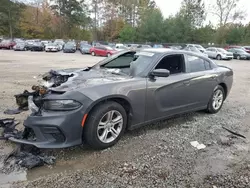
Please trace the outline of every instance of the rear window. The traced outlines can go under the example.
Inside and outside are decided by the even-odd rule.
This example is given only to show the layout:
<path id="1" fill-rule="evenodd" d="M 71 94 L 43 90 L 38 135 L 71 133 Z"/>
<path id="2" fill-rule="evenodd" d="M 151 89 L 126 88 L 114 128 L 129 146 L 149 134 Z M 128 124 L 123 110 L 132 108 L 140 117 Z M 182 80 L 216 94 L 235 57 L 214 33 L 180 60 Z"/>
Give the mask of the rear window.
<path id="1" fill-rule="evenodd" d="M 187 57 L 190 69 L 190 72 L 198 72 L 202 71 L 211 70 L 211 66 L 209 62 L 201 58 L 194 56 L 188 55 Z"/>

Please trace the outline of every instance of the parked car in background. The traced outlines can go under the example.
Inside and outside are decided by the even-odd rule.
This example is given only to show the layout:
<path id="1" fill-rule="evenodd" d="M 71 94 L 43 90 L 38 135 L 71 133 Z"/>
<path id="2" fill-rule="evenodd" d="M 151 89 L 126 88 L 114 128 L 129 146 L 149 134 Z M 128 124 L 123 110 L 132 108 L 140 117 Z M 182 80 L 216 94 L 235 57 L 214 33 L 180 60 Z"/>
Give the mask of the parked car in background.
<path id="1" fill-rule="evenodd" d="M 80 50 L 81 46 L 84 45 L 88 45 L 88 41 L 79 41 L 81 42 L 77 43 L 77 50 Z"/>
<path id="2" fill-rule="evenodd" d="M 205 53 L 206 49 L 200 45 L 196 44 L 187 44 L 186 48 L 187 47 L 194 47 L 198 49 L 199 50 L 201 51 L 199 52 Z"/>
<path id="3" fill-rule="evenodd" d="M 244 47 L 240 46 L 228 46 L 223 49 L 228 50 L 233 48 L 238 49 L 242 49 L 240 50 L 246 51 L 246 49 Z"/>
<path id="4" fill-rule="evenodd" d="M 168 48 L 175 50 L 179 50 L 182 49 L 182 46 L 177 46 L 173 45 L 175 46 L 169 46 Z"/>
<path id="5" fill-rule="evenodd" d="M 0 43 L 0 49 L 13 49 L 13 48 L 16 44 L 13 40 L 9 39 L 5 40 L 2 40 Z"/>
<path id="6" fill-rule="evenodd" d="M 58 49 L 60 49 L 59 45 L 55 43 L 48 43 L 45 47 L 45 51 L 48 52 L 56 52 L 61 51 Z"/>
<path id="7" fill-rule="evenodd" d="M 239 60 L 242 59 L 250 59 L 250 54 L 246 52 L 246 51 L 239 48 L 232 48 L 227 51 L 234 53 L 233 54 L 234 58 Z"/>
<path id="8" fill-rule="evenodd" d="M 76 43 L 72 42 L 68 42 L 64 45 L 63 52 L 66 53 L 75 53 L 76 51 Z"/>
<path id="9" fill-rule="evenodd" d="M 83 54 L 90 54 L 90 49 L 93 47 L 91 45 L 87 44 L 81 44 L 80 48 L 80 52 Z"/>
<path id="10" fill-rule="evenodd" d="M 138 45 L 137 48 L 141 48 L 144 49 L 148 48 L 152 48 L 152 46 L 148 45 L 143 45 L 145 44 L 141 45 Z"/>
<path id="11" fill-rule="evenodd" d="M 207 53 L 209 58 L 213 58 L 219 60 L 230 60 L 234 58 L 233 53 L 225 50 L 226 49 L 220 48 L 210 47 L 206 49 L 206 53 Z"/>
<path id="12" fill-rule="evenodd" d="M 54 43 L 57 44 L 58 44 L 60 52 L 62 50 L 63 50 L 65 43 L 63 39 L 55 39 Z"/>
<path id="13" fill-rule="evenodd" d="M 189 51 L 202 55 L 206 57 L 208 57 L 208 54 L 202 52 L 197 48 L 193 46 L 188 46 L 190 47 L 185 47 L 183 50 Z"/>
<path id="14" fill-rule="evenodd" d="M 154 43 L 153 48 L 163 48 L 165 47 L 161 44 L 155 44 Z"/>
<path id="15" fill-rule="evenodd" d="M 44 45 L 40 42 L 34 42 L 30 48 L 31 51 L 44 51 Z"/>
<path id="16" fill-rule="evenodd" d="M 137 49 L 139 45 L 137 44 L 127 44 L 125 45 L 128 49 L 132 50 L 136 50 Z"/>
<path id="17" fill-rule="evenodd" d="M 116 45 L 115 50 L 118 51 L 128 50 L 129 48 L 125 46 L 117 46 Z"/>
<path id="18" fill-rule="evenodd" d="M 246 52 L 249 53 L 250 53 L 250 46 L 244 46 Z"/>
<path id="19" fill-rule="evenodd" d="M 14 51 L 26 51 L 27 49 L 27 43 L 24 41 L 19 41 L 19 43 L 18 41 L 14 47 L 13 46 Z"/>
<path id="20" fill-rule="evenodd" d="M 26 41 L 26 46 L 27 50 L 31 50 L 32 47 L 35 42 L 34 40 L 26 40 L 25 43 Z"/>
<path id="21" fill-rule="evenodd" d="M 108 57 L 118 52 L 117 51 L 117 50 L 114 49 L 108 46 L 94 46 L 96 47 L 92 47 L 90 50 L 91 55 L 94 56 L 98 55 L 99 56 L 104 56 Z"/>
<path id="22" fill-rule="evenodd" d="M 46 41 L 48 40 L 44 41 L 41 41 L 41 42 L 45 47 L 52 42 L 50 41 Z"/>

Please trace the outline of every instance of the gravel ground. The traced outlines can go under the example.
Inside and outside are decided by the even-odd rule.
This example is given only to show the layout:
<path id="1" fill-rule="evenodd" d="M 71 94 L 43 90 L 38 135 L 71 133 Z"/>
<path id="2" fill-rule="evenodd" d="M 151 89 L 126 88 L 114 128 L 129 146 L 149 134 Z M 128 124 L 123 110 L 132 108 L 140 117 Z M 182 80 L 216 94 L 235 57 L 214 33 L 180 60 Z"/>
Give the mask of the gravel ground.
<path id="1" fill-rule="evenodd" d="M 221 61 L 217 63 L 233 67 L 235 74 L 233 88 L 222 109 L 218 114 L 212 115 L 201 112 L 187 114 L 154 124 L 126 133 L 119 143 L 113 147 L 102 151 L 94 151 L 86 146 L 81 146 L 59 150 L 49 150 L 43 151 L 57 157 L 56 166 L 46 166 L 27 171 L 11 164 L 4 168 L 2 163 L 3 157 L 14 147 L 10 143 L 0 142 L 0 187 L 44 187 L 48 188 L 75 187 L 176 187 L 194 187 L 215 188 L 223 187 L 228 188 L 233 187 L 244 188 L 250 186 L 250 130 L 249 126 L 250 120 L 250 91 L 249 87 L 250 79 L 250 61 Z M 31 85 L 37 83 L 34 77 L 51 69 L 57 69 L 73 67 L 84 67 L 97 62 L 102 58 L 78 54 L 47 53 L 0 51 L 0 77 L 1 81 L 0 102 L 0 113 L 7 108 L 15 107 L 13 95 L 21 92 L 25 89 L 29 89 Z M 222 125 L 245 135 L 247 139 L 236 137 L 224 130 Z M 206 145 L 206 149 L 198 150 L 191 146 L 190 141 L 197 141 Z M 28 114 L 24 113 L 16 116 L 17 120 L 23 121 Z M 6 116 L 1 113 L 0 118 Z"/>

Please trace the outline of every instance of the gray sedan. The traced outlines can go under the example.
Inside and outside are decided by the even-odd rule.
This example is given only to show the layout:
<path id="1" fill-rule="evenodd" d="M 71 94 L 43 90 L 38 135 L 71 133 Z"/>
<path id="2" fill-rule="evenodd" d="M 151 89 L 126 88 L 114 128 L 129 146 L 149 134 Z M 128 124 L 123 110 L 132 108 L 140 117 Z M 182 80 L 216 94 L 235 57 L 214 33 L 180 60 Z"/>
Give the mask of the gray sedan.
<path id="1" fill-rule="evenodd" d="M 24 122 L 26 137 L 25 139 L 19 139 L 11 138 L 10 140 L 20 143 L 29 144 L 33 145 L 39 148 L 61 148 L 79 145 L 85 142 L 97 149 L 103 149 L 116 144 L 126 130 L 131 130 L 150 123 L 168 118 L 174 115 L 201 110 L 205 110 L 209 113 L 215 113 L 219 112 L 232 87 L 233 79 L 233 72 L 230 68 L 218 65 L 208 58 L 199 54 L 186 51 L 166 49 L 151 49 L 136 51 L 123 51 L 109 57 L 92 67 L 88 67 L 79 69 L 70 69 L 58 71 L 52 71 L 42 78 L 46 81 L 47 93 L 36 98 L 29 105 L 33 112 Z M 28 135 L 33 135 L 31 140 Z"/>

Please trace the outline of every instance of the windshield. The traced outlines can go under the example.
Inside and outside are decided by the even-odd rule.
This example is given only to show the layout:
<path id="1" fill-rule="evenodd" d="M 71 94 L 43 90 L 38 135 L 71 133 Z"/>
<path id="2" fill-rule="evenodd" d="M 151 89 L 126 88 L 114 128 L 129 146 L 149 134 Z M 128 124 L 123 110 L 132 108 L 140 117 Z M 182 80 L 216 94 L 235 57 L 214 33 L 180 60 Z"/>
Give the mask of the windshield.
<path id="1" fill-rule="evenodd" d="M 137 52 L 134 56 L 134 58 L 132 62 L 131 61 L 130 70 L 133 72 L 129 73 L 133 75 L 138 75 L 142 73 L 152 62 L 153 60 L 153 56 L 156 54 L 149 52 L 145 52 L 141 51 L 143 52 Z"/>
<path id="2" fill-rule="evenodd" d="M 68 43 L 64 45 L 66 46 L 64 47 L 69 48 L 73 48 L 74 47 L 74 43 Z"/>
<path id="3" fill-rule="evenodd" d="M 220 48 L 217 49 L 219 52 L 226 53 L 228 52 L 224 49 Z"/>
<path id="4" fill-rule="evenodd" d="M 190 47 L 190 50 L 194 52 L 201 52 L 195 47 Z"/>
<path id="5" fill-rule="evenodd" d="M 81 47 L 84 48 L 91 48 L 91 45 L 86 44 L 82 44 Z"/>
<path id="6" fill-rule="evenodd" d="M 54 43 L 61 45 L 65 44 L 64 43 L 63 41 L 55 41 Z"/>
<path id="7" fill-rule="evenodd" d="M 200 45 L 195 45 L 196 48 L 201 49 L 205 49 Z"/>
<path id="8" fill-rule="evenodd" d="M 43 44 L 40 42 L 35 42 L 34 45 L 41 46 Z"/>
<path id="9" fill-rule="evenodd" d="M 156 54 L 149 52 L 145 52 L 141 51 L 143 52 L 123 52 L 117 53 L 120 55 L 116 55 L 115 58 L 113 57 L 106 58 L 104 61 L 99 63 L 101 69 L 102 68 L 110 72 L 117 74 L 136 75 L 137 75 L 143 72 L 152 62 L 153 56 Z M 106 60 L 108 63 L 103 64 Z"/>
<path id="10" fill-rule="evenodd" d="M 57 44 L 55 43 L 48 43 L 48 46 L 57 46 Z"/>

